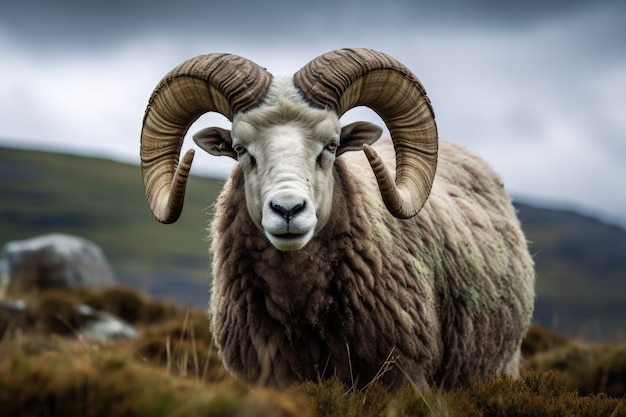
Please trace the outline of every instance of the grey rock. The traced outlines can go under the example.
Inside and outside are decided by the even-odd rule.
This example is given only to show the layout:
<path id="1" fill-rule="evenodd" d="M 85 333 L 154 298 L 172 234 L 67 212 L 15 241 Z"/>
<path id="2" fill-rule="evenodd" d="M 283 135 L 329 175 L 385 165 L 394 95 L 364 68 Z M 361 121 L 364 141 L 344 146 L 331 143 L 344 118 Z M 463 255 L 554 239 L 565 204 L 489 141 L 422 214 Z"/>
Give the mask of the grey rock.
<path id="1" fill-rule="evenodd" d="M 26 240 L 8 242 L 3 249 L 5 274 L 8 278 L 7 293 L 20 292 L 53 288 L 72 288 L 80 286 L 92 288 L 101 288 L 117 283 L 113 271 L 100 248 L 92 242 L 79 237 L 62 234 L 49 234 Z M 2 270 L 0 266 L 0 292 L 2 281 Z"/>
<path id="2" fill-rule="evenodd" d="M 139 337 L 139 333 L 129 324 L 120 318 L 108 312 L 98 310 L 86 305 L 77 306 L 77 312 L 85 322 L 81 327 L 79 332 L 85 340 L 100 342 L 112 341 L 126 339 L 135 339 Z"/>
<path id="3" fill-rule="evenodd" d="M 116 341 L 126 339 L 135 339 L 141 336 L 139 332 L 131 325 L 115 315 L 108 312 L 95 309 L 87 305 L 78 305 L 75 310 L 77 317 L 78 327 L 75 333 L 85 340 L 95 342 L 101 342 Z M 0 318 L 6 322 L 13 323 L 18 326 L 28 326 L 27 309 L 27 304 L 24 300 L 4 298 L 6 299 L 0 299 Z"/>

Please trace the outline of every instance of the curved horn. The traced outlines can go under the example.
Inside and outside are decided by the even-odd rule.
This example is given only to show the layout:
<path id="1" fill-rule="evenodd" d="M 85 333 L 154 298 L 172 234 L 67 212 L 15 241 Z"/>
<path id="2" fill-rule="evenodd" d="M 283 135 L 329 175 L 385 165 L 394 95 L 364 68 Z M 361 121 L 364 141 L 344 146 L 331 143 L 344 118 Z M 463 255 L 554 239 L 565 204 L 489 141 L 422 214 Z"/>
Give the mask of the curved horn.
<path id="1" fill-rule="evenodd" d="M 203 114 L 210 111 L 219 112 L 231 120 L 235 113 L 247 110 L 259 104 L 268 88 L 272 76 L 260 66 L 244 58 L 228 54 L 210 54 L 199 56 L 185 61 L 167 74 L 156 87 L 150 98 L 144 117 L 141 135 L 141 168 L 147 200 L 156 219 L 163 223 L 174 223 L 178 218 L 182 210 L 186 185 L 194 153 L 193 149 L 188 151 L 179 164 L 180 152 L 185 134 L 192 123 Z"/>
<path id="2" fill-rule="evenodd" d="M 438 138 L 433 109 L 422 85 L 412 72 L 394 58 L 377 51 L 366 49 L 343 49 L 328 52 L 314 59 L 294 75 L 294 82 L 309 102 L 322 108 L 333 108 L 339 116 L 355 106 L 369 106 L 384 120 L 392 137 L 396 154 L 396 176 L 395 181 L 377 153 L 365 144 L 364 149 L 377 180 L 383 200 L 391 214 L 399 218 L 409 218 L 417 214 L 428 198 L 436 170 L 438 147 Z"/>

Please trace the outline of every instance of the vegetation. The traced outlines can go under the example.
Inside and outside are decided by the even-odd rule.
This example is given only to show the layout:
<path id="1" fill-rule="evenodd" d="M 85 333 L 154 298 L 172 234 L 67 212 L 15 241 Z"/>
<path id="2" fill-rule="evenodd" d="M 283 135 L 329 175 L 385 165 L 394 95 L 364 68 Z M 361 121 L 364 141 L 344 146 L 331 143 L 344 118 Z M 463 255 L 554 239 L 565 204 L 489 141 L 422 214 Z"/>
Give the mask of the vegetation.
<path id="1" fill-rule="evenodd" d="M 102 247 L 124 285 L 99 292 L 47 290 L 36 295 L 22 294 L 27 307 L 20 312 L 0 308 L 0 416 L 7 416 L 249 416 L 626 416 L 626 302 L 625 259 L 626 231 L 577 214 L 517 204 L 538 266 L 536 322 L 545 327 L 532 327 L 523 344 L 524 369 L 520 378 L 494 377 L 454 390 L 419 390 L 411 386 L 393 394 L 374 382 L 362 391 L 336 381 L 307 381 L 282 391 L 247 385 L 233 379 L 224 369 L 213 346 L 205 309 L 210 287 L 209 260 L 204 225 L 210 218 L 211 208 L 222 182 L 196 176 L 189 183 L 184 213 L 175 226 L 164 226 L 154 221 L 145 202 L 138 168 L 110 161 L 50 153 L 0 148 L 0 244 L 52 232 L 75 234 L 90 239 Z M 77 331 L 81 323 L 74 309 L 83 303 L 110 312 L 135 326 L 142 336 L 137 339 L 104 343 L 85 341 Z M 549 327 L 584 336 L 574 339 L 553 333 Z M 617 340 L 613 343 L 590 343 L 593 338 Z"/>
<path id="2" fill-rule="evenodd" d="M 572 341 L 541 328 L 532 328 L 524 342 L 525 368 L 520 378 L 496 377 L 474 382 L 470 386 L 448 391 L 439 389 L 421 390 L 409 386 L 393 394 L 375 383 L 360 391 L 334 380 L 304 382 L 282 391 L 247 385 L 233 379 L 222 367 L 213 344 L 205 312 L 150 298 L 126 287 L 117 287 L 101 291 L 46 291 L 36 297 L 24 295 L 27 307 L 22 315 L 0 314 L 0 408 L 3 417 L 75 415 L 94 417 L 145 416 L 456 416 L 626 416 L 626 344 L 598 345 Z M 73 329 L 72 307 L 87 304 L 110 311 L 136 326 L 142 332 L 139 339 L 104 343 L 91 343 L 81 339 Z"/>

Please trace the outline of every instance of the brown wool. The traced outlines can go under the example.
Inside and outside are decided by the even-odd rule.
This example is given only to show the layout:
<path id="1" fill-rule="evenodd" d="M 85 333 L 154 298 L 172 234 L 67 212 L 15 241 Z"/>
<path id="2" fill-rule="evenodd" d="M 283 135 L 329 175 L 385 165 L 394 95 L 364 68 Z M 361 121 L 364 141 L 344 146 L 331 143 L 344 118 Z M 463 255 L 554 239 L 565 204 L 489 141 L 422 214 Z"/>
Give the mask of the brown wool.
<path id="1" fill-rule="evenodd" d="M 458 386 L 495 373 L 518 374 L 520 343 L 532 316 L 534 276 L 533 263 L 513 207 L 499 177 L 484 162 L 460 147 L 441 141 L 438 170 L 428 202 L 416 217 L 402 221 L 390 216 L 377 196 L 377 185 L 365 158 L 358 154 L 347 154 L 335 162 L 336 178 L 333 202 L 334 213 L 325 228 L 299 252 L 280 252 L 271 245 L 252 222 L 246 210 L 242 174 L 236 168 L 219 199 L 212 229 L 214 264 L 214 282 L 211 305 L 213 331 L 226 367 L 234 374 L 252 382 L 284 387 L 302 379 L 316 380 L 337 375 L 344 383 L 362 386 L 377 378 L 394 389 L 412 381 L 420 386 Z M 394 155 L 387 140 L 375 146 L 381 155 Z M 394 160 L 385 163 L 393 168 Z"/>

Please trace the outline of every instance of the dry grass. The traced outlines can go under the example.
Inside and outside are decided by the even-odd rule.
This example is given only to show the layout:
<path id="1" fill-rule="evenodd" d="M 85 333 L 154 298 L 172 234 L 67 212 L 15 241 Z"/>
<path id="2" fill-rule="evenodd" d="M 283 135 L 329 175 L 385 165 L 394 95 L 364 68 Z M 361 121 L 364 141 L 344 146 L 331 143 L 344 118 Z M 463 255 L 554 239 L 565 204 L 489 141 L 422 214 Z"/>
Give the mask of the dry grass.
<path id="1" fill-rule="evenodd" d="M 222 366 L 213 345 L 206 315 L 202 312 L 186 310 L 177 306 L 148 299 L 126 288 L 117 288 L 101 293 L 82 291 L 70 293 L 50 292 L 29 300 L 26 312 L 19 318 L 0 318 L 0 408 L 2 416 L 84 416 L 88 417 L 151 416 L 509 416 L 626 416 L 626 344 L 593 345 L 565 339 L 544 329 L 533 328 L 524 342 L 526 369 L 518 380 L 500 377 L 475 382 L 468 387 L 449 391 L 434 389 L 420 391 L 411 386 L 392 394 L 375 381 L 361 391 L 334 380 L 302 383 L 283 391 L 249 386 L 232 379 Z M 101 344 L 89 343 L 75 336 L 73 306 L 85 303 L 110 311 L 139 327 L 142 335 L 140 339 Z"/>

